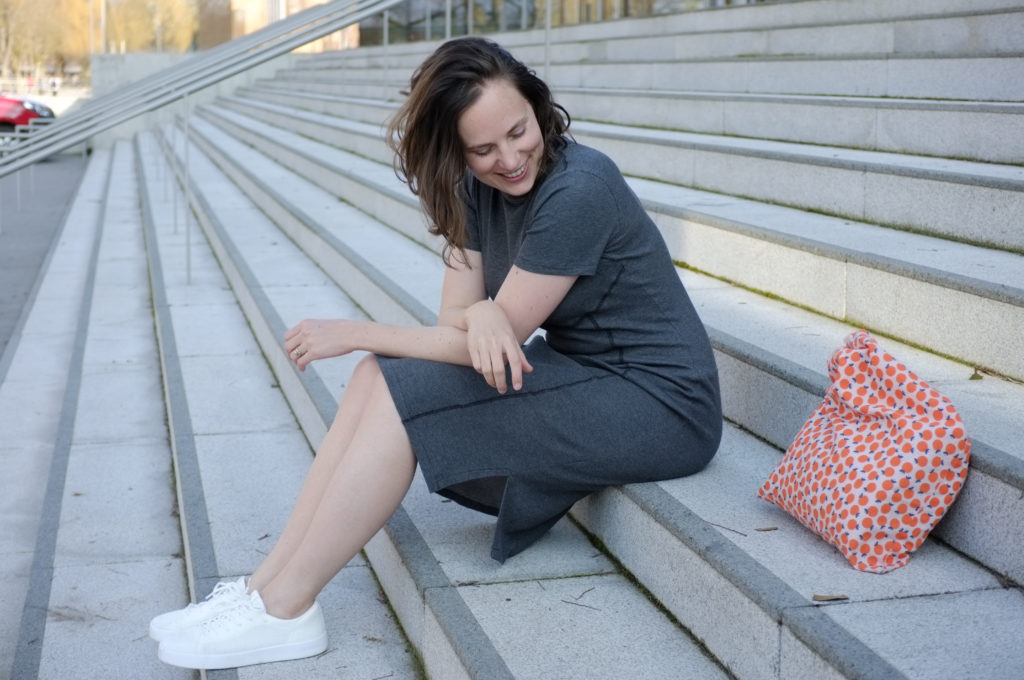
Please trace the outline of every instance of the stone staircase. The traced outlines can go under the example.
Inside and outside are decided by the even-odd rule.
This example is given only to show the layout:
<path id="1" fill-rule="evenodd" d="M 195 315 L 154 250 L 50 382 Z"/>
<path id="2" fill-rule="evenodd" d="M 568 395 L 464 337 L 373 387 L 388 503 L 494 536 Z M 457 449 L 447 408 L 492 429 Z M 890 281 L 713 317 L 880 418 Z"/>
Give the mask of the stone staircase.
<path id="1" fill-rule="evenodd" d="M 612 155 L 660 227 L 716 347 L 727 423 L 721 450 L 707 470 L 690 478 L 607 490 L 582 502 L 539 545 L 499 566 L 487 556 L 492 520 L 429 495 L 418 481 L 396 516 L 324 593 L 332 649 L 317 659 L 204 674 L 211 678 L 653 678 L 995 680 L 1024 677 L 1024 552 L 1024 62 L 1024 2 L 1009 0 L 807 0 L 559 28 L 547 52 L 542 31 L 496 36 L 542 75 L 573 116 L 573 136 Z M 442 266 L 415 199 L 395 176 L 381 131 L 412 71 L 436 42 L 310 56 L 194 112 L 94 154 L 78 197 L 82 206 L 118 206 L 120 222 L 83 207 L 72 212 L 45 277 L 72 281 L 82 297 L 61 303 L 69 338 L 54 348 L 53 397 L 79 409 L 74 425 L 25 422 L 27 441 L 38 431 L 61 433 L 53 459 L 66 468 L 66 490 L 46 491 L 42 526 L 56 534 L 49 565 L 54 588 L 26 587 L 42 650 L 33 647 L 24 622 L 13 670 L 36 668 L 39 677 L 70 677 L 84 662 L 105 678 L 112 662 L 148 677 L 188 677 L 188 672 L 160 665 L 144 630 L 150 616 L 208 591 L 219 578 L 248 573 L 273 541 L 358 356 L 320 362 L 299 374 L 280 348 L 284 329 L 305 317 L 367 317 L 390 323 L 432 324 L 439 301 Z M 963 416 L 973 443 L 970 479 L 953 509 L 907 566 L 883 576 L 857 572 L 832 548 L 754 494 L 827 388 L 826 360 L 848 332 L 869 328 L 887 349 L 951 398 Z M 139 439 L 150 452 L 92 475 L 122 500 L 95 515 L 75 507 L 94 496 L 77 483 L 88 450 Z M 51 298 L 41 293 L 0 387 L 5 409 L 23 408 L 15 392 L 35 317 Z M 70 585 L 82 558 L 102 574 L 130 563 L 141 575 L 108 579 L 121 595 Z M 98 516 L 113 526 L 136 513 L 151 515 L 160 532 L 138 530 L 138 550 L 90 525 Z M 55 612 L 102 610 L 108 601 L 121 602 L 109 626 L 90 619 L 55 620 Z M 144 433 L 96 430 L 113 412 L 116 423 L 148 424 Z M 121 640 L 116 657 L 72 652 Z M 159 602 L 133 599 L 143 587 L 159 594 Z M 75 262 L 54 268 L 67 250 Z M 183 546 L 172 531 L 179 515 Z"/>

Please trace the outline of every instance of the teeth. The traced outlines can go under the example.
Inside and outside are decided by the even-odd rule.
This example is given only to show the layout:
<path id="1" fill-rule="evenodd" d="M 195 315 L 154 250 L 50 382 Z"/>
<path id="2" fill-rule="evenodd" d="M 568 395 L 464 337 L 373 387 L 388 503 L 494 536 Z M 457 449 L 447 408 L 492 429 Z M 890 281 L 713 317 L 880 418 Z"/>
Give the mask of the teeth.
<path id="1" fill-rule="evenodd" d="M 526 164 L 525 164 L 512 173 L 508 173 L 503 175 L 507 178 L 514 179 L 520 176 L 524 173 L 526 168 Z"/>

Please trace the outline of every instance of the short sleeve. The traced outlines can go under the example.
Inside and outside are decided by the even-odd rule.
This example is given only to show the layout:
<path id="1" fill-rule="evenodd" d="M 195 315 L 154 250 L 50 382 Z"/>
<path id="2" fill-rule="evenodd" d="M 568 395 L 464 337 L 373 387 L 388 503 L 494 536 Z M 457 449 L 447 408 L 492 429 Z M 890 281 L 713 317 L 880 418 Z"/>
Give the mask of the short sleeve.
<path id="1" fill-rule="evenodd" d="M 603 177 L 586 169 L 562 175 L 554 186 L 546 187 L 532 208 L 515 264 L 523 270 L 541 274 L 586 276 L 594 274 L 611 238 L 614 227 L 621 222 L 620 207 L 616 198 L 617 193 Z"/>

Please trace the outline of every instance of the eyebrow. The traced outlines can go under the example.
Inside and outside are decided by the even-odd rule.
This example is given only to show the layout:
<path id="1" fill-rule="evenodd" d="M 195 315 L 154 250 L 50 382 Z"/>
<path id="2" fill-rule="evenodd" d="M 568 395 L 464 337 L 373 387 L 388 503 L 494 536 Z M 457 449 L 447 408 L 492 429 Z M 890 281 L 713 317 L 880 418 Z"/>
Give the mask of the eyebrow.
<path id="1" fill-rule="evenodd" d="M 467 151 L 477 151 L 489 148 L 494 145 L 491 141 L 479 144 L 465 147 Z M 506 134 L 510 134 L 514 131 L 522 127 L 527 123 L 528 115 L 525 115 L 509 129 Z"/>

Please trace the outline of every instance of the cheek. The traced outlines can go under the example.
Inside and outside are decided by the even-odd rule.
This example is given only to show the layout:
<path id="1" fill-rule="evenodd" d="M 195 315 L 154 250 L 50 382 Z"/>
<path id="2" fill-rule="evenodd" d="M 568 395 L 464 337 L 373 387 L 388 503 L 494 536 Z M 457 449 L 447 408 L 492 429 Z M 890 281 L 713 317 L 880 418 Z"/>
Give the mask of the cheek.
<path id="1" fill-rule="evenodd" d="M 487 163 L 485 158 L 470 155 L 466 155 L 465 160 L 467 166 L 473 174 L 477 175 L 484 174 L 486 170 Z"/>
<path id="2" fill-rule="evenodd" d="M 531 146 L 533 155 L 541 155 L 544 150 L 543 138 L 538 128 L 535 134 L 531 136 L 530 146 Z"/>

